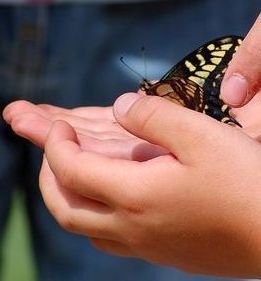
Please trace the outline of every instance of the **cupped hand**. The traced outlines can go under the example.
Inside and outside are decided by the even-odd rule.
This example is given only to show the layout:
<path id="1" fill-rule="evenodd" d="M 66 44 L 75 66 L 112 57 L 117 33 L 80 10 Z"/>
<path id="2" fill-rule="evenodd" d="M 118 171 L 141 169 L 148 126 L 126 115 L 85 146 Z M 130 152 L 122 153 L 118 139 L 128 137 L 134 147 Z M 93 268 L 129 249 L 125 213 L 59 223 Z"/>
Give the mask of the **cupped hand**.
<path id="1" fill-rule="evenodd" d="M 88 236 L 96 247 L 108 252 L 121 255 L 139 257 L 149 261 L 177 267 L 188 272 L 230 276 L 251 277 L 261 276 L 261 242 L 260 205 L 261 195 L 260 188 L 261 182 L 260 167 L 261 151 L 260 144 L 241 130 L 219 122 L 205 115 L 183 108 L 158 97 L 141 97 L 134 94 L 122 96 L 115 104 L 114 111 L 117 122 L 113 119 L 109 108 L 105 119 L 110 118 L 114 125 L 118 123 L 123 127 L 112 128 L 125 138 L 143 139 L 170 152 L 136 162 L 130 157 L 123 157 L 101 153 L 83 146 L 79 137 L 79 126 L 75 126 L 70 118 L 47 118 L 50 130 L 47 137 L 47 129 L 43 139 L 45 154 L 40 176 L 40 188 L 47 207 L 61 225 L 67 230 Z M 250 113 L 259 108 L 258 103 L 252 108 L 245 108 L 244 112 L 236 112 L 239 123 L 246 124 Z M 6 110 L 5 117 L 12 125 L 12 114 Z M 53 113 L 57 108 L 36 107 Z M 248 129 L 255 123 L 256 117 L 248 125 Z M 87 109 L 83 109 L 86 118 Z M 86 134 L 85 122 L 83 126 Z"/>

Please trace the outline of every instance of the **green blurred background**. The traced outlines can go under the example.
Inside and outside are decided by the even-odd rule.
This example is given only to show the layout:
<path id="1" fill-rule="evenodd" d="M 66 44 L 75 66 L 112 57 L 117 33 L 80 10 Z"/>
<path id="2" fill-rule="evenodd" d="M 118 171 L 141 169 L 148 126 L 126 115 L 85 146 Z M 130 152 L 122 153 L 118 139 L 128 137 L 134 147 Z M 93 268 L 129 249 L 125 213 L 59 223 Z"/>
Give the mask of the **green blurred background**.
<path id="1" fill-rule="evenodd" d="M 13 204 L 10 215 L 7 229 L 5 233 L 3 247 L 2 252 L 3 250 L 2 270 L 0 278 L 1 281 L 36 281 L 36 274 L 30 242 L 30 234 L 28 230 L 28 227 L 23 204 L 23 198 L 17 191 L 14 197 Z"/>

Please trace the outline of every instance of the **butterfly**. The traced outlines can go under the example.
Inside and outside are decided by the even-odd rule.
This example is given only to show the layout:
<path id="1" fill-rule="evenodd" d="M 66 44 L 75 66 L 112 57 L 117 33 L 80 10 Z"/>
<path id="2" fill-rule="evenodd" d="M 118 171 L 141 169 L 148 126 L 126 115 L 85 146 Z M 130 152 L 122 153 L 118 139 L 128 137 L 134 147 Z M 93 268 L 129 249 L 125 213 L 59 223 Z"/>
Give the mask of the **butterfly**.
<path id="1" fill-rule="evenodd" d="M 204 113 L 224 123 L 234 124 L 240 127 L 242 127 L 240 123 L 229 114 L 230 107 L 223 102 L 220 98 L 220 86 L 226 70 L 230 61 L 242 42 L 243 38 L 238 36 L 226 36 L 206 43 L 188 55 L 170 69 L 157 83 L 153 84 L 144 78 L 139 87 L 149 95 L 154 95 L 163 97 L 173 102 L 193 110 Z"/>

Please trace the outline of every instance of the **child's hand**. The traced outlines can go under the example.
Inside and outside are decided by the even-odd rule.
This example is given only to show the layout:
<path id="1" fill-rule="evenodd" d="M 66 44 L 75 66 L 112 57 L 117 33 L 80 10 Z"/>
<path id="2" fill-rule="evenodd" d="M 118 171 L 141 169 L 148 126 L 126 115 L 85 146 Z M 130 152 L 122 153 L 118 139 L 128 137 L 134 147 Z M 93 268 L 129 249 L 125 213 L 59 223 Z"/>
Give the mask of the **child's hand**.
<path id="1" fill-rule="evenodd" d="M 64 121 L 55 121 L 45 141 L 45 157 L 40 176 L 41 191 L 47 206 L 60 224 L 68 230 L 88 236 L 98 248 L 115 254 L 140 257 L 152 262 L 174 266 L 189 272 L 246 277 L 260 276 L 261 270 L 261 226 L 260 222 L 261 204 L 261 175 L 260 170 L 261 148 L 259 143 L 249 137 L 240 129 L 223 124 L 205 115 L 183 108 L 158 97 L 139 97 L 133 93 L 119 99 L 114 107 L 116 119 L 131 135 L 125 134 L 124 138 L 134 136 L 164 148 L 171 154 L 163 154 L 146 161 L 135 161 L 122 157 L 111 156 L 84 149 L 79 142 L 79 133 Z M 135 99 L 134 104 L 130 106 L 130 99 Z"/>

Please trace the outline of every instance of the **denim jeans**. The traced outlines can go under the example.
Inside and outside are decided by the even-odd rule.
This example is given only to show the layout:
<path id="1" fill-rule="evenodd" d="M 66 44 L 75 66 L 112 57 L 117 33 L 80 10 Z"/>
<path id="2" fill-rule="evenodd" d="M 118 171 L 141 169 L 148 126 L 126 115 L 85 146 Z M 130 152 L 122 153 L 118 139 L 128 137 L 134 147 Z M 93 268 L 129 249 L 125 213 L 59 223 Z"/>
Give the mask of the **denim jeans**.
<path id="1" fill-rule="evenodd" d="M 73 107 L 87 105 L 109 105 L 121 93 L 137 89 L 140 79 L 119 62 L 122 55 L 128 64 L 148 79 L 159 79 L 175 62 L 207 40 L 228 34 L 245 35 L 259 12 L 260 0 L 238 0 L 236 4 L 234 0 L 187 0 L 185 1 L 161 1 L 157 3 L 116 5 L 66 4 L 33 7 L 25 6 L 0 6 L 0 100 L 1 108 L 9 102 L 16 99 L 25 99 L 38 103 L 49 103 L 65 107 Z M 39 281 L 86 281 L 112 280 L 131 281 L 204 280 L 214 280 L 215 278 L 188 275 L 174 269 L 155 266 L 139 260 L 113 257 L 100 252 L 89 245 L 86 238 L 65 232 L 56 223 L 46 209 L 38 190 L 38 173 L 41 156 L 41 152 L 25 141 L 15 137 L 1 119 L 0 128 L 0 149 L 1 153 L 0 168 L 0 231 L 3 233 L 13 192 L 17 185 L 24 193 L 35 253 L 35 258 L 39 274 Z M 140 49 L 145 46 L 146 68 Z"/>

